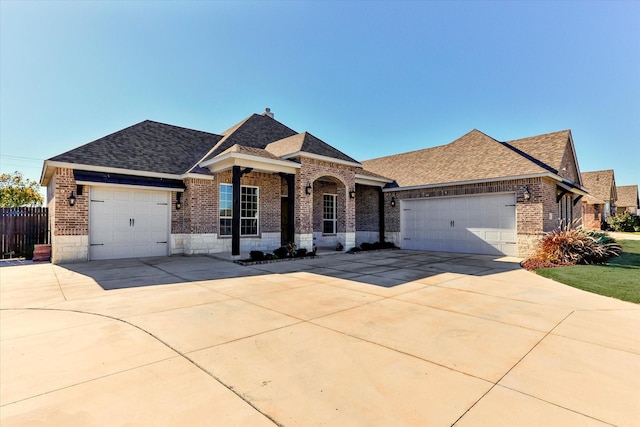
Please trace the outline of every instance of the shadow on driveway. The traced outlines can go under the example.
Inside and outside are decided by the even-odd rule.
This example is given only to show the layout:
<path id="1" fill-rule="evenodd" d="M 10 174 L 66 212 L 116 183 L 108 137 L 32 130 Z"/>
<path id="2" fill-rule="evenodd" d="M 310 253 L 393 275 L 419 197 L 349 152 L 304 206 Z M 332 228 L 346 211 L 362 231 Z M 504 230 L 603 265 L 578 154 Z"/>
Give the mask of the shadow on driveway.
<path id="1" fill-rule="evenodd" d="M 312 259 L 304 259 L 244 266 L 231 262 L 207 256 L 179 256 L 99 261 L 85 263 L 60 265 L 70 272 L 90 277 L 105 290 L 200 281 L 256 276 L 268 274 L 282 274 L 298 272 L 305 272 L 334 278 L 345 279 L 382 287 L 392 287 L 444 273 L 455 273 L 478 276 L 520 269 L 519 259 L 515 258 L 497 256 L 399 250 L 363 252 L 353 254 L 337 254 L 325 255 Z"/>

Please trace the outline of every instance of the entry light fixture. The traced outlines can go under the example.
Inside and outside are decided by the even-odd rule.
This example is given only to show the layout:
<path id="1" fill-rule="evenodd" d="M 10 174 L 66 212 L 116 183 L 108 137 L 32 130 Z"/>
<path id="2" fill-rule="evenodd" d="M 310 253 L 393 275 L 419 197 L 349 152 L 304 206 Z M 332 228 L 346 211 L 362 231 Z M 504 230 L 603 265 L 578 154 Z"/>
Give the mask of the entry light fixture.
<path id="1" fill-rule="evenodd" d="M 69 206 L 73 207 L 74 205 L 75 207 L 76 200 L 76 196 L 75 196 L 73 191 L 71 191 L 71 193 L 67 200 L 68 200 Z"/>
<path id="2" fill-rule="evenodd" d="M 523 198 L 526 202 L 527 201 L 531 199 L 531 194 L 529 189 L 526 185 L 524 188 L 523 194 Z"/>
<path id="3" fill-rule="evenodd" d="M 396 201 L 394 196 L 393 198 L 392 196 L 391 201 L 390 203 L 391 207 L 395 207 L 396 205 Z"/>
<path id="4" fill-rule="evenodd" d="M 182 206 L 181 200 L 182 196 L 182 194 L 181 192 L 177 192 L 176 195 L 176 205 L 175 203 L 176 210 L 180 210 Z"/>
<path id="5" fill-rule="evenodd" d="M 356 195 L 356 194 L 355 190 L 350 190 L 349 193 L 349 197 L 352 199 L 354 199 Z"/>
<path id="6" fill-rule="evenodd" d="M 305 188 L 305 191 L 307 195 L 313 194 L 312 193 L 312 186 L 309 182 Z"/>

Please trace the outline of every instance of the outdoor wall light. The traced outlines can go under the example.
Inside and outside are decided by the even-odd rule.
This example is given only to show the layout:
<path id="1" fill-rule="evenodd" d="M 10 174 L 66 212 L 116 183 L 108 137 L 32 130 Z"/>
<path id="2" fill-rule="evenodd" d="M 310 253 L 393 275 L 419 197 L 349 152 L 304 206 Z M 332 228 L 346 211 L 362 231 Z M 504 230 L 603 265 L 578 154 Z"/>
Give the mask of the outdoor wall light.
<path id="1" fill-rule="evenodd" d="M 354 199 L 356 195 L 356 194 L 355 190 L 350 190 L 349 193 L 349 197 L 352 199 Z"/>
<path id="2" fill-rule="evenodd" d="M 396 205 L 396 201 L 394 196 L 393 198 L 392 196 L 391 201 L 390 203 L 391 207 L 395 207 Z"/>
<path id="3" fill-rule="evenodd" d="M 181 200 L 182 194 L 181 192 L 177 192 L 176 195 L 176 206 L 175 204 L 176 210 L 180 210 L 182 206 Z"/>
<path id="4" fill-rule="evenodd" d="M 68 200 L 69 206 L 73 207 L 74 205 L 75 207 L 76 200 L 76 196 L 75 196 L 73 191 L 71 191 L 71 193 L 67 200 Z"/>
<path id="5" fill-rule="evenodd" d="M 307 195 L 313 194 L 312 193 L 312 186 L 309 182 L 305 188 L 305 191 Z"/>
<path id="6" fill-rule="evenodd" d="M 531 199 L 531 194 L 528 187 L 526 185 L 524 188 L 523 194 L 523 198 L 526 202 L 527 201 Z"/>

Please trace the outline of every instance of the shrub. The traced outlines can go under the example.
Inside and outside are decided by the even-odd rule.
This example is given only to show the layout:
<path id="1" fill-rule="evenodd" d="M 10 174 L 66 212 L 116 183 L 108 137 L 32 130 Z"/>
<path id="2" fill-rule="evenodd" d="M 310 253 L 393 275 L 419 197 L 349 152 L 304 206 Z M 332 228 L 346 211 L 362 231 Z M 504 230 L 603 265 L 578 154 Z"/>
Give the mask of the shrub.
<path id="1" fill-rule="evenodd" d="M 286 258 L 288 256 L 289 252 L 288 248 L 286 246 L 282 246 L 273 251 L 273 252 L 278 259 Z"/>
<path id="2" fill-rule="evenodd" d="M 264 259 L 267 260 L 272 260 L 277 259 L 277 256 L 273 253 L 268 253 L 264 255 Z"/>
<path id="3" fill-rule="evenodd" d="M 305 257 L 307 254 L 307 249 L 303 248 L 300 248 L 299 250 L 298 248 L 294 256 L 297 257 Z"/>
<path id="4" fill-rule="evenodd" d="M 255 250 L 251 251 L 250 252 L 250 257 L 252 261 L 261 261 L 265 259 L 265 255 L 263 251 Z"/>
<path id="5" fill-rule="evenodd" d="M 543 268 L 550 265 L 557 266 L 580 264 L 590 264 L 605 263 L 608 259 L 621 253 L 622 249 L 615 241 L 602 233 L 587 231 L 581 228 L 568 227 L 561 230 L 557 230 L 547 233 L 541 240 L 533 255 L 523 263 L 523 267 L 528 269 Z"/>
<path id="6" fill-rule="evenodd" d="M 609 227 L 615 231 L 630 232 L 635 231 L 636 227 L 640 228 L 640 217 L 629 212 L 625 210 L 625 212 L 614 215 L 607 218 L 607 223 Z"/>
<path id="7" fill-rule="evenodd" d="M 558 264 L 547 261 L 536 259 L 529 258 L 521 263 L 522 267 L 530 271 L 543 268 L 549 268 L 560 267 L 568 264 Z"/>
<path id="8" fill-rule="evenodd" d="M 364 242 L 360 246 L 361 250 L 366 251 L 374 249 L 374 245 L 373 244 Z"/>

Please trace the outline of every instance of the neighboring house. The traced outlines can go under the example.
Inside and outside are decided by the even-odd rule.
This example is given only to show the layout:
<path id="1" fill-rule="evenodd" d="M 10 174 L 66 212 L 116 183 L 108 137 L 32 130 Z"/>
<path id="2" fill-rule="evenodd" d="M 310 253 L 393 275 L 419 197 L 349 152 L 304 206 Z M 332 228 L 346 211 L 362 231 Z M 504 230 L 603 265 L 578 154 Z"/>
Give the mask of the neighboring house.
<path id="1" fill-rule="evenodd" d="M 334 247 L 339 243 L 346 249 L 365 242 L 391 241 L 404 248 L 527 256 L 538 236 L 581 215 L 578 201 L 584 193 L 570 131 L 566 131 L 508 142 L 499 142 L 475 130 L 448 145 L 364 162 L 359 162 L 307 132 L 299 133 L 275 120 L 268 108 L 263 114 L 254 114 L 219 135 L 147 120 L 44 161 L 41 184 L 47 186 L 54 263 L 117 258 L 231 252 L 235 257 L 254 249 L 270 251 L 291 241 L 303 248 Z"/>
<path id="2" fill-rule="evenodd" d="M 581 216 L 580 199 L 586 194 L 581 185 L 580 173 L 570 130 L 506 142 L 498 141 L 477 130 L 473 131 L 446 145 L 375 159 L 363 162 L 364 169 L 395 179 L 398 187 L 384 189 L 385 197 L 392 200 L 393 210 L 385 216 L 386 236 L 402 248 L 525 256 L 530 254 L 540 236 Z"/>
<path id="3" fill-rule="evenodd" d="M 617 213 L 621 213 L 627 211 L 633 214 L 639 215 L 640 211 L 640 204 L 638 192 L 638 185 L 631 185 L 627 186 L 617 186 L 616 190 L 618 199 L 616 203 Z"/>
<path id="4" fill-rule="evenodd" d="M 607 218 L 616 213 L 616 206 L 617 194 L 614 174 L 614 170 L 602 170 L 582 173 L 582 181 L 584 186 L 590 194 L 583 199 L 583 212 L 582 223 L 585 228 L 596 229 L 602 229 L 605 225 Z"/>

